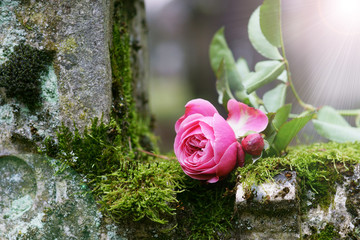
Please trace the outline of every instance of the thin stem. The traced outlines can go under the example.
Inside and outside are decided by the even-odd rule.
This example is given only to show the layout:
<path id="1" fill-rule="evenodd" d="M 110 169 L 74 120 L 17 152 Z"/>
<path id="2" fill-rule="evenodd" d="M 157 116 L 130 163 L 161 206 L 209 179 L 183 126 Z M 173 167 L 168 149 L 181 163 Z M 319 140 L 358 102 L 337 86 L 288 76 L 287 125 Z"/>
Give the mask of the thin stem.
<path id="1" fill-rule="evenodd" d="M 337 111 L 340 115 L 347 116 L 356 116 L 360 115 L 360 109 L 355 109 L 351 110 L 337 110 Z"/>
<path id="2" fill-rule="evenodd" d="M 149 152 L 149 151 L 144 150 L 140 148 L 137 149 L 137 150 L 148 155 L 158 158 L 168 160 L 174 160 L 178 159 L 174 157 L 170 157 L 163 155 L 161 155 Z"/>
<path id="3" fill-rule="evenodd" d="M 285 63 L 285 70 L 287 71 L 287 75 L 288 83 L 294 95 L 298 102 L 305 110 L 309 110 L 313 111 L 317 109 L 316 108 L 310 104 L 308 104 L 301 100 L 300 96 L 299 95 L 296 90 L 292 81 L 289 64 L 286 57 L 282 31 L 282 23 L 281 19 L 280 20 L 280 37 L 282 54 L 284 63 Z M 280 12 L 281 12 L 281 0 L 280 2 Z M 280 19 L 281 18 L 281 15 L 280 13 Z"/>
<path id="4" fill-rule="evenodd" d="M 299 117 L 299 114 L 295 114 L 291 113 L 289 114 L 289 118 L 295 118 Z"/>

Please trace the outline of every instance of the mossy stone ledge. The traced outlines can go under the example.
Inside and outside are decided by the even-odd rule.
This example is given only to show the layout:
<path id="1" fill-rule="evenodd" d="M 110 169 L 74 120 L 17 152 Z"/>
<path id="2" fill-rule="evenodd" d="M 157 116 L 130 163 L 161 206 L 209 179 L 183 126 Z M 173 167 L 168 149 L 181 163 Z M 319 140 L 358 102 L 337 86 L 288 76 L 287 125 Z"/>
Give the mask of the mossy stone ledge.
<path id="1" fill-rule="evenodd" d="M 360 239 L 360 223 L 359 219 L 360 207 L 359 202 L 360 192 L 359 188 L 360 174 L 360 143 L 346 143 L 340 144 L 332 143 L 318 143 L 308 146 L 301 146 L 290 148 L 287 156 L 280 158 L 266 158 L 257 163 L 250 165 L 238 170 L 240 182 L 237 189 L 237 205 L 239 220 L 236 226 L 240 239 L 256 239 L 260 237 L 275 239 Z M 292 177 L 296 174 L 296 179 Z M 288 172 L 290 170 L 295 172 Z"/>

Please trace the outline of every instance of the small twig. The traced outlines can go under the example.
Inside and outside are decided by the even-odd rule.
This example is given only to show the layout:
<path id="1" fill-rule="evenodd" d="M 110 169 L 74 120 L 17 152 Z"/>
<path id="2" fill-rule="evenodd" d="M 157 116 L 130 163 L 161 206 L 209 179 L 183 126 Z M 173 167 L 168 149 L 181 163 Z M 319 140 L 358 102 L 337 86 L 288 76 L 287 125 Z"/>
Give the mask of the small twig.
<path id="1" fill-rule="evenodd" d="M 174 157 L 169 157 L 164 155 L 160 155 L 158 154 L 152 153 L 148 151 L 138 148 L 139 151 L 146 154 L 154 157 L 163 159 L 168 160 L 175 160 L 178 158 Z"/>

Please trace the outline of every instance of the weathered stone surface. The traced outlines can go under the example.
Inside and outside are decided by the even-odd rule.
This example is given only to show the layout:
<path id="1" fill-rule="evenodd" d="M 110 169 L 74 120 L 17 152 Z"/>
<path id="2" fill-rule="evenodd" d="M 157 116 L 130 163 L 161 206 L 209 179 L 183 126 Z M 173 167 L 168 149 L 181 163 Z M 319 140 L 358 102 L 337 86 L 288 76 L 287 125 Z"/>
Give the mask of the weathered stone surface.
<path id="1" fill-rule="evenodd" d="M 58 106 L 57 79 L 53 66 L 49 67 L 48 74 L 42 76 L 42 86 L 44 90 L 41 95 L 43 99 L 42 107 L 35 112 L 30 111 L 24 104 L 12 99 L 6 98 L 5 89 L 0 87 L 0 124 L 1 128 L 0 135 L 0 153 L 5 154 L 17 151 L 21 148 L 25 151 L 29 151 L 31 147 L 28 143 L 39 137 L 41 138 L 54 132 L 59 123 L 58 118 L 59 110 Z M 14 46 L 18 45 L 21 41 L 26 41 L 27 32 L 18 19 L 17 12 L 19 9 L 19 1 L 3 0 L 0 5 L 0 65 L 6 63 L 7 59 L 5 52 L 13 51 Z M 13 142 L 18 142 L 18 144 L 13 144 Z"/>
<path id="2" fill-rule="evenodd" d="M 274 177 L 274 182 L 264 183 L 258 186 L 252 186 L 251 189 L 244 189 L 243 183 L 237 187 L 236 200 L 236 204 L 241 208 L 248 206 L 248 204 L 265 203 L 269 202 L 276 204 L 275 208 L 280 209 L 284 208 L 286 209 L 295 206 L 297 194 L 296 183 L 296 172 L 285 172 L 281 174 Z"/>
<path id="3" fill-rule="evenodd" d="M 43 139 L 47 136 L 53 136 L 56 129 L 62 122 L 71 127 L 75 124 L 80 129 L 89 124 L 91 118 L 103 116 L 104 122 L 108 121 L 112 103 L 112 96 L 111 89 L 112 79 L 109 52 L 109 47 L 112 35 L 111 11 L 113 2 L 109 0 L 92 1 L 88 0 L 66 1 L 31 1 L 3 0 L 0 4 L 0 64 L 4 64 L 8 59 L 9 52 L 13 51 L 14 47 L 22 42 L 36 49 L 54 50 L 56 54 L 54 62 L 50 63 L 48 73 L 42 77 L 42 99 L 41 106 L 34 111 L 29 109 L 25 104 L 7 96 L 4 87 L 0 87 L 0 122 L 1 126 L 0 139 L 0 153 L 12 153 L 20 151 L 28 152 L 32 150 L 28 143 L 39 139 Z"/>
<path id="4" fill-rule="evenodd" d="M 360 238 L 360 169 L 360 165 L 357 165 L 354 170 L 354 174 L 351 176 L 344 176 L 344 182 L 340 184 L 338 183 L 336 187 L 336 193 L 333 201 L 330 205 L 328 209 L 323 209 L 319 206 L 315 206 L 309 210 L 309 212 L 303 217 L 302 224 L 302 235 L 312 235 L 312 229 L 322 230 L 326 225 L 330 224 L 340 231 L 338 232 L 342 238 L 347 239 L 351 236 L 355 239 Z M 355 237 L 354 234 L 358 234 Z"/>
<path id="5" fill-rule="evenodd" d="M 318 234 L 329 226 L 334 229 L 341 239 L 356 239 L 360 238 L 360 165 L 355 165 L 353 173 L 350 171 L 343 172 L 344 181 L 336 183 L 336 192 L 332 202 L 328 208 L 323 208 L 311 202 L 311 197 L 316 194 L 310 191 L 308 194 L 309 199 L 307 204 L 311 209 L 300 213 L 300 201 L 304 201 L 297 194 L 296 173 L 289 172 L 276 176 L 274 183 L 266 183 L 259 186 L 252 186 L 250 190 L 243 189 L 243 185 L 238 185 L 236 196 L 236 204 L 238 213 L 238 217 L 235 234 L 238 239 L 296 239 L 300 237 L 307 239 L 307 237 Z"/>
<path id="6" fill-rule="evenodd" d="M 251 189 L 245 189 L 242 184 L 238 185 L 236 195 L 236 206 L 238 214 L 238 219 L 235 228 L 236 228 L 235 235 L 240 239 L 295 239 L 299 237 L 300 221 L 300 217 L 298 212 L 299 206 L 297 195 L 296 172 L 285 172 L 274 177 L 274 182 L 265 183 L 258 186 L 252 186 Z"/>
<path id="7" fill-rule="evenodd" d="M 86 194 L 89 190 L 82 182 L 80 176 L 68 168 L 62 172 L 56 173 L 62 166 L 54 160 L 48 159 L 39 155 L 28 155 L 6 156 L 0 157 L 0 173 L 2 177 L 0 179 L 0 239 L 98 239 L 100 235 L 100 227 L 101 215 L 97 209 L 96 204 L 91 194 Z"/>

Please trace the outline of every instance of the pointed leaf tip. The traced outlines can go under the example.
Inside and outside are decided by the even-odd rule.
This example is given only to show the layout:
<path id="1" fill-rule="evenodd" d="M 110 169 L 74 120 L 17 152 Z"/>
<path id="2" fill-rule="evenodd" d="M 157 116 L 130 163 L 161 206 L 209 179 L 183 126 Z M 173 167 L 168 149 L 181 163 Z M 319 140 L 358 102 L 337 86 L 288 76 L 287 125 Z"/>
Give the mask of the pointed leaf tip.
<path id="1" fill-rule="evenodd" d="M 281 5 L 280 0 L 264 0 L 264 1 L 260 8 L 260 24 L 262 32 L 266 38 L 273 46 L 277 47 L 281 47 Z"/>

